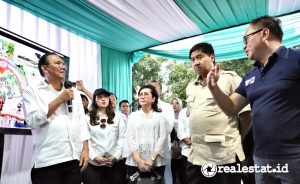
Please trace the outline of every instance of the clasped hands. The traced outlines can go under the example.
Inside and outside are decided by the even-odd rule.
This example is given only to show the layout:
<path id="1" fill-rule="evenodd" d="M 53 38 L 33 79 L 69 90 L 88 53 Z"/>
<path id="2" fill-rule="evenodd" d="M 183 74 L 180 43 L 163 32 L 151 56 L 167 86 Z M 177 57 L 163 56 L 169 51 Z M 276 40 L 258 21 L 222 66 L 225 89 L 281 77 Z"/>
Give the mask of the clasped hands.
<path id="1" fill-rule="evenodd" d="M 138 167 L 141 172 L 150 172 L 152 167 L 153 167 L 154 163 L 155 162 L 151 160 L 147 160 L 139 159 L 139 161 L 137 163 Z"/>
<path id="2" fill-rule="evenodd" d="M 117 160 L 116 158 L 112 156 L 108 157 L 104 157 L 98 156 L 93 160 L 96 162 L 99 164 L 100 164 L 100 166 L 112 167 Z"/>

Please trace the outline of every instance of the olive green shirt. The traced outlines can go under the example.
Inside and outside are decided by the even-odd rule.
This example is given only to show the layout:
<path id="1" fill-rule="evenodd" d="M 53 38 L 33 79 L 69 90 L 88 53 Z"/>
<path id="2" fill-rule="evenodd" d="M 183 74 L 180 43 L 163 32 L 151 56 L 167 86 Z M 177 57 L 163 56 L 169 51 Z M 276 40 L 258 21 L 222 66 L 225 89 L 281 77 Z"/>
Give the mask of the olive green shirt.
<path id="1" fill-rule="evenodd" d="M 191 151 L 187 160 L 195 165 L 202 165 L 208 161 L 210 161 L 218 165 L 228 164 L 236 162 L 236 154 L 241 162 L 245 157 L 242 147 L 240 134 L 238 124 L 238 117 L 229 117 L 219 108 L 206 84 L 206 80 L 199 81 L 197 75 L 197 78 L 191 81 L 188 85 L 186 90 L 187 100 L 187 116 L 189 116 L 190 131 L 192 143 Z M 221 90 L 227 95 L 231 95 L 241 82 L 241 78 L 235 72 L 229 71 L 221 71 L 218 84 Z M 250 110 L 249 106 L 246 106 L 240 113 Z"/>

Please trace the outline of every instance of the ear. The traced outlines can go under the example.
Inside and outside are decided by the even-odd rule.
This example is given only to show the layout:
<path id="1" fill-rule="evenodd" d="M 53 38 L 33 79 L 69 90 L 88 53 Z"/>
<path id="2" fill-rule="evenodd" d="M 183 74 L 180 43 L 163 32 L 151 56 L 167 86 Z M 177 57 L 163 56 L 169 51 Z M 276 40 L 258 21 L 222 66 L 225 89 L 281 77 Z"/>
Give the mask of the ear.
<path id="1" fill-rule="evenodd" d="M 213 54 L 210 56 L 212 60 L 213 62 L 215 59 L 215 55 Z"/>
<path id="2" fill-rule="evenodd" d="M 212 54 L 210 56 L 212 62 L 211 63 L 212 67 L 214 67 L 215 60 L 215 56 L 216 55 Z"/>
<path id="3" fill-rule="evenodd" d="M 263 41 L 267 40 L 270 36 L 270 30 L 266 28 L 262 31 L 261 35 L 262 33 L 262 37 Z"/>
<path id="4" fill-rule="evenodd" d="M 152 103 L 154 103 L 156 98 L 154 97 L 152 97 Z"/>
<path id="5" fill-rule="evenodd" d="M 41 68 L 44 74 L 47 74 L 45 73 L 49 74 L 48 73 L 47 66 L 46 65 L 42 65 Z"/>

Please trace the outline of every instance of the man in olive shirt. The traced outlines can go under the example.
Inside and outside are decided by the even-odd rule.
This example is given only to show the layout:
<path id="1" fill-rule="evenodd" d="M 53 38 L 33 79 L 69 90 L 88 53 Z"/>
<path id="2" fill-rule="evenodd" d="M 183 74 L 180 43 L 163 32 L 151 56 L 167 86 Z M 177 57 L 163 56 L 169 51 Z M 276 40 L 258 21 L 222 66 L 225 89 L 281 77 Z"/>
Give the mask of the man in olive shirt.
<path id="1" fill-rule="evenodd" d="M 188 159 L 188 163 L 186 169 L 186 183 L 191 184 L 197 183 L 240 184 L 241 182 L 241 174 L 234 174 L 218 173 L 214 176 L 209 178 L 201 174 L 201 166 L 209 161 L 217 165 L 236 166 L 236 164 L 245 159 L 241 142 L 241 136 L 239 130 L 239 119 L 243 124 L 250 125 L 251 119 L 250 109 L 246 108 L 241 111 L 238 117 L 229 117 L 225 115 L 216 103 L 209 90 L 206 83 L 206 76 L 214 66 L 215 58 L 213 47 L 207 43 L 199 43 L 192 47 L 189 55 L 192 62 L 192 66 L 197 74 L 197 78 L 191 81 L 187 87 L 186 91 L 187 99 L 187 114 L 189 118 L 191 138 L 192 142 L 191 147 L 191 152 Z M 234 91 L 242 79 L 234 72 L 222 70 L 219 85 L 223 92 L 229 95 L 234 92 Z"/>

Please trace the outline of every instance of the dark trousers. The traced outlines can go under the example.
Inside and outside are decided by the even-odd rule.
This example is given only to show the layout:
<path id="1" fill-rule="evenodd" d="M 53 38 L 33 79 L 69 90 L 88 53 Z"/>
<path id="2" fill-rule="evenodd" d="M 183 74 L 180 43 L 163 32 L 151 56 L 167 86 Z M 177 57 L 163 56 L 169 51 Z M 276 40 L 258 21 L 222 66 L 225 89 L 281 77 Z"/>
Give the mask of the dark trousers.
<path id="1" fill-rule="evenodd" d="M 81 182 L 80 172 L 79 161 L 77 160 L 72 160 L 74 161 L 70 161 L 46 167 L 40 168 L 32 168 L 31 172 L 31 176 L 32 184 L 80 184 Z"/>
<path id="2" fill-rule="evenodd" d="M 187 162 L 186 171 L 186 175 L 185 184 L 241 184 L 241 174 L 239 173 L 217 173 L 212 177 L 206 177 L 202 174 L 201 170 L 201 166 L 195 165 L 189 162 Z M 222 166 L 230 166 L 228 167 L 236 166 L 236 163 L 232 163 L 234 164 L 227 164 Z"/>
<path id="3" fill-rule="evenodd" d="M 171 168 L 172 172 L 173 184 L 175 184 L 177 180 L 177 176 L 180 184 L 184 184 L 185 178 L 185 168 L 187 160 L 187 157 L 183 156 L 181 158 L 177 159 L 172 159 L 171 162 Z"/>
<path id="4" fill-rule="evenodd" d="M 119 162 L 119 171 L 121 172 L 122 176 L 122 184 L 125 184 L 126 182 L 127 169 L 127 165 L 125 164 L 126 160 L 125 157 L 124 159 L 120 159 Z"/>
<path id="5" fill-rule="evenodd" d="M 240 163 L 244 166 L 251 167 L 249 166 L 254 166 L 253 153 L 254 148 L 253 133 L 253 129 L 252 126 L 250 130 L 248 133 L 242 143 L 244 152 L 246 157 L 246 159 Z M 242 173 L 242 178 L 243 184 L 255 184 L 255 173 Z"/>
<path id="6" fill-rule="evenodd" d="M 115 163 L 112 167 L 98 166 L 94 166 L 96 165 L 89 164 L 85 171 L 83 171 L 83 183 L 86 184 L 122 184 L 122 173 L 120 172 L 120 168 L 119 163 Z"/>

